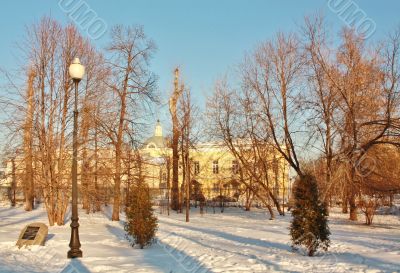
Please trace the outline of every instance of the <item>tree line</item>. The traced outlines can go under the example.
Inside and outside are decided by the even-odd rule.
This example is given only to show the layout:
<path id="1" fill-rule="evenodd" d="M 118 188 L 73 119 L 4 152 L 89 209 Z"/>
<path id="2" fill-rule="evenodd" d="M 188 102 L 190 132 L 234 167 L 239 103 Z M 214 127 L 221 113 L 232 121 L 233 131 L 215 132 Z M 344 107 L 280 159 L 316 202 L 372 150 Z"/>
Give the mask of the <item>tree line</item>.
<path id="1" fill-rule="evenodd" d="M 132 149 L 138 146 L 140 133 L 152 103 L 157 102 L 156 76 L 149 70 L 150 61 L 156 49 L 154 42 L 146 36 L 142 26 L 127 27 L 118 25 L 112 28 L 109 42 L 105 49 L 98 49 L 91 42 L 80 34 L 74 25 L 63 26 L 51 17 L 44 17 L 39 21 L 27 27 L 23 41 L 18 45 L 23 63 L 15 76 L 9 70 L 3 73 L 8 81 L 6 88 L 8 95 L 0 101 L 11 118 L 2 123 L 10 130 L 8 150 L 10 157 L 19 157 L 23 175 L 21 179 L 25 200 L 25 210 L 32 210 L 34 205 L 34 196 L 41 198 L 47 210 L 50 225 L 63 225 L 70 198 L 70 184 L 72 150 L 73 84 L 68 72 L 72 59 L 79 56 L 87 71 L 79 86 L 79 161 L 80 195 L 83 207 L 87 212 L 100 210 L 100 205 L 108 202 L 108 195 L 112 195 L 113 211 L 112 220 L 118 220 L 121 207 L 121 176 L 129 175 L 128 184 L 138 177 L 132 162 L 141 160 Z M 113 181 L 113 191 L 108 193 L 109 179 Z M 15 78 L 22 79 L 22 84 L 16 82 Z"/>
<path id="2" fill-rule="evenodd" d="M 174 89 L 169 102 L 169 109 L 173 126 L 169 144 L 172 149 L 172 157 L 166 155 L 168 193 L 171 197 L 170 208 L 181 211 L 184 203 L 189 208 L 193 170 L 193 164 L 190 152 L 200 138 L 219 141 L 238 161 L 238 178 L 249 209 L 252 198 L 257 198 L 268 210 L 273 220 L 276 211 L 283 216 L 287 206 L 273 189 L 279 179 L 279 166 L 289 166 L 298 176 L 311 175 L 316 178 L 322 201 L 326 204 L 340 203 L 352 220 L 357 220 L 357 209 L 370 214 L 370 209 L 399 191 L 397 158 L 399 144 L 399 56 L 400 32 L 396 31 L 380 42 L 366 40 L 351 29 L 344 28 L 338 35 L 333 35 L 321 16 L 307 17 L 298 31 L 291 33 L 278 33 L 246 54 L 234 73 L 227 74 L 217 81 L 206 105 L 206 124 L 203 136 L 196 129 L 199 111 L 191 99 L 190 89 L 179 82 L 179 70 L 175 71 Z M 116 26 L 112 28 L 109 42 L 105 49 L 98 49 L 80 34 L 73 25 L 63 26 L 52 18 L 46 17 L 26 28 L 25 39 L 20 45 L 22 64 L 19 74 L 25 84 L 15 84 L 8 72 L 4 73 L 9 80 L 8 89 L 11 95 L 1 101 L 5 110 L 13 114 L 11 119 L 4 123 L 11 131 L 13 154 L 17 152 L 23 159 L 23 187 L 26 210 L 32 210 L 34 195 L 42 196 L 47 210 L 50 224 L 63 224 L 70 197 L 70 174 L 72 126 L 72 81 L 68 74 L 68 67 L 76 55 L 86 67 L 86 74 L 79 87 L 79 141 L 81 194 L 82 206 L 88 211 L 99 211 L 101 204 L 108 204 L 108 196 L 112 195 L 113 212 L 111 220 L 119 220 L 119 214 L 126 200 L 130 200 L 130 187 L 143 177 L 141 165 L 143 160 L 138 152 L 143 126 L 153 104 L 159 102 L 156 77 L 150 70 L 150 61 L 156 50 L 154 42 L 146 36 L 142 27 Z M 183 165 L 183 183 L 179 185 L 179 163 Z M 126 183 L 125 197 L 121 194 L 122 183 Z M 188 208 L 185 220 L 189 221 Z"/>
<path id="3" fill-rule="evenodd" d="M 271 39 L 258 45 L 254 50 L 246 54 L 234 73 L 229 74 L 219 79 L 207 104 L 212 136 L 225 144 L 240 162 L 242 171 L 248 177 L 242 180 L 243 185 L 252 178 L 262 191 L 257 190 L 255 194 L 264 201 L 267 208 L 273 204 L 281 215 L 281 208 L 273 193 L 267 173 L 272 167 L 271 160 L 266 156 L 271 148 L 286 161 L 298 176 L 311 175 L 316 176 L 322 200 L 326 204 L 340 203 L 351 220 L 357 220 L 358 207 L 365 211 L 375 203 L 370 200 L 390 198 L 400 190 L 399 176 L 397 176 L 398 162 L 389 158 L 398 157 L 400 144 L 399 87 L 400 69 L 399 62 L 400 30 L 393 32 L 380 42 L 366 40 L 352 29 L 344 28 L 336 36 L 328 26 L 321 15 L 306 17 L 298 31 L 291 33 L 278 33 Z M 274 212 L 269 208 L 272 218 Z"/>

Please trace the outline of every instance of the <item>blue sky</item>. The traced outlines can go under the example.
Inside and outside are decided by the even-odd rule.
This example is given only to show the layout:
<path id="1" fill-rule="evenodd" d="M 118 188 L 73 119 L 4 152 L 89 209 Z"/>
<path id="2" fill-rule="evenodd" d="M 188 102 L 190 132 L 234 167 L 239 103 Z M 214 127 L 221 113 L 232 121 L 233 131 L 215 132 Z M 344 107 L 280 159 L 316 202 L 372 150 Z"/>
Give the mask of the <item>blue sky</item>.
<path id="1" fill-rule="evenodd" d="M 278 31 L 296 30 L 298 25 L 302 23 L 304 16 L 312 14 L 318 11 L 323 12 L 336 31 L 345 24 L 340 17 L 328 8 L 328 1 L 320 0 L 291 1 L 231 0 L 204 0 L 200 1 L 176 0 L 144 0 L 140 1 L 126 0 L 107 1 L 103 0 L 84 0 L 106 23 L 109 29 L 114 24 L 142 24 L 148 36 L 155 40 L 158 50 L 152 61 L 152 69 L 159 77 L 159 89 L 166 99 L 172 88 L 172 74 L 174 67 L 180 66 L 185 82 L 190 87 L 199 104 L 203 109 L 206 96 L 210 94 L 214 81 L 240 61 L 245 51 L 251 50 L 257 43 L 269 39 Z M 34 1 L 12 0 L 3 1 L 0 13 L 0 68 L 14 68 L 18 65 L 14 57 L 19 54 L 14 44 L 22 40 L 25 26 L 40 19 L 42 15 L 49 15 L 65 23 L 70 21 L 68 14 L 64 13 L 58 5 L 59 0 L 38 0 Z M 400 1 L 390 0 L 386 1 L 354 1 L 376 24 L 376 32 L 371 39 L 378 39 L 399 24 Z M 93 42 L 100 48 L 106 46 L 108 34 Z M 158 114 L 153 119 L 169 120 L 165 114 Z M 84 35 L 85 30 L 81 29 Z"/>

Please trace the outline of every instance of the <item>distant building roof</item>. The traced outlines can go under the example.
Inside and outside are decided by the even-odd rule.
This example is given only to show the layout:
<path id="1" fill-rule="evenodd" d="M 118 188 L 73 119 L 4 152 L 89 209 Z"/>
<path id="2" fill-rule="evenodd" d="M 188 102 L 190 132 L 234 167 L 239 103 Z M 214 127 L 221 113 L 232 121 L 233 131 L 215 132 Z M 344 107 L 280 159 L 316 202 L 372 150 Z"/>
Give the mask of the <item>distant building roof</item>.
<path id="1" fill-rule="evenodd" d="M 144 145 L 143 143 L 143 148 L 151 149 L 152 148 L 163 148 L 167 147 L 165 138 L 163 136 L 162 128 L 161 124 L 159 120 L 158 119 L 155 128 L 154 135 L 151 137 L 145 140 Z"/>

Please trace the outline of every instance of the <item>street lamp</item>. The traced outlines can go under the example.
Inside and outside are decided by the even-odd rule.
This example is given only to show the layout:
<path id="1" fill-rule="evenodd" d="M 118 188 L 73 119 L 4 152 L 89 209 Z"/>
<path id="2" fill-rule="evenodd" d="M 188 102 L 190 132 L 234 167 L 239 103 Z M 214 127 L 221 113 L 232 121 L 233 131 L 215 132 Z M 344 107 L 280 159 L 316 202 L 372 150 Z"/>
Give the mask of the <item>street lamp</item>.
<path id="1" fill-rule="evenodd" d="M 80 249 L 81 246 L 79 238 L 79 230 L 77 201 L 78 197 L 77 174 L 77 155 L 78 145 L 77 141 L 78 121 L 78 112 L 77 108 L 78 100 L 78 85 L 80 81 L 83 77 L 85 71 L 85 67 L 80 64 L 79 58 L 75 58 L 69 68 L 69 75 L 73 80 L 75 87 L 74 115 L 73 126 L 73 150 L 72 173 L 72 207 L 71 228 L 70 249 L 68 252 L 68 258 L 73 258 L 82 257 L 82 252 Z"/>

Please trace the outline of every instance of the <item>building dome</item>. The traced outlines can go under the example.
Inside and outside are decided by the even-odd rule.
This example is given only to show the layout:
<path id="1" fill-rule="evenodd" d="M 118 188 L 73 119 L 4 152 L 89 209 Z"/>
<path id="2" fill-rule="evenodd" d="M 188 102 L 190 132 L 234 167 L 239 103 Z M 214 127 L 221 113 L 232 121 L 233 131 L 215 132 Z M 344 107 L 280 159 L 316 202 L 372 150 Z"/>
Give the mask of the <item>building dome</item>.
<path id="1" fill-rule="evenodd" d="M 165 148 L 166 146 L 166 142 L 163 136 L 162 128 L 161 124 L 159 120 L 158 119 L 155 127 L 154 134 L 154 135 L 146 140 L 143 145 L 143 148 L 148 149 Z"/>

